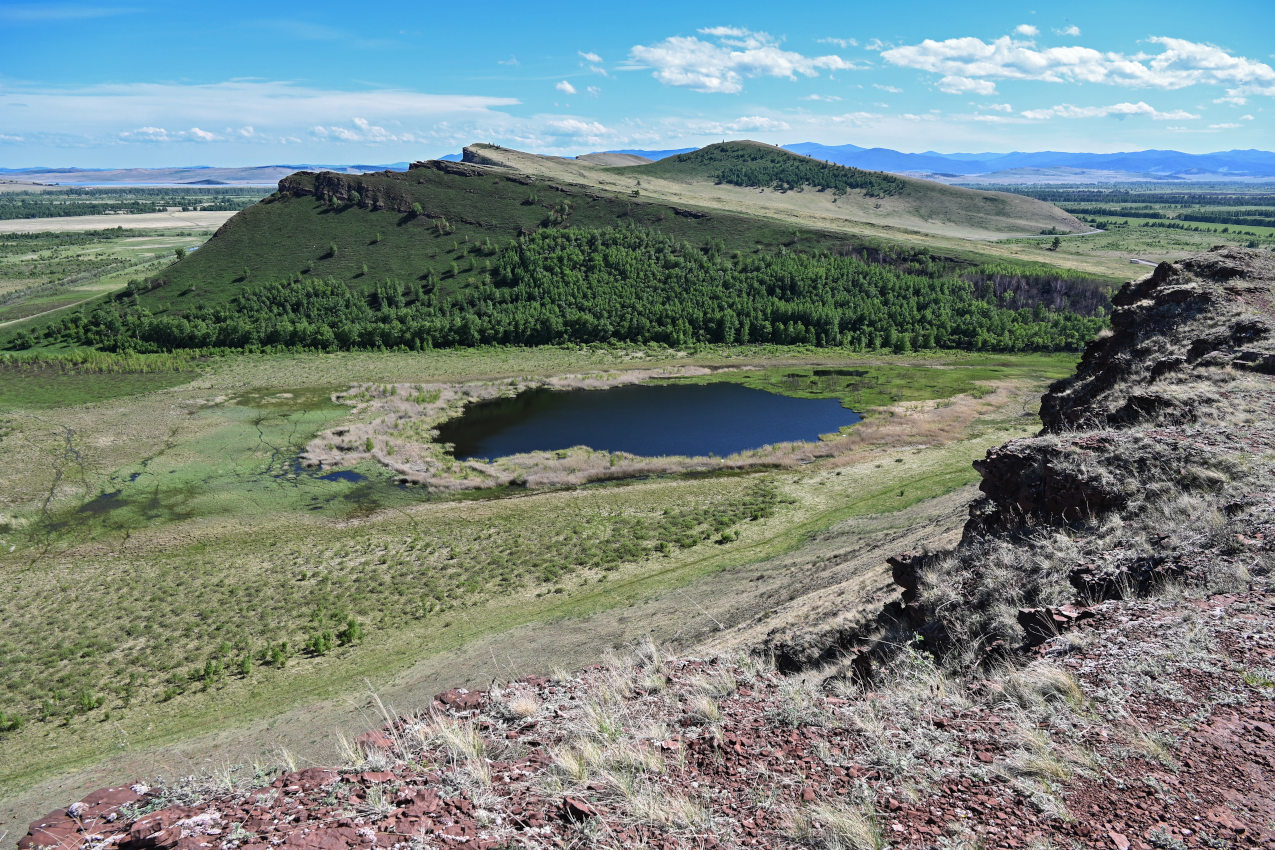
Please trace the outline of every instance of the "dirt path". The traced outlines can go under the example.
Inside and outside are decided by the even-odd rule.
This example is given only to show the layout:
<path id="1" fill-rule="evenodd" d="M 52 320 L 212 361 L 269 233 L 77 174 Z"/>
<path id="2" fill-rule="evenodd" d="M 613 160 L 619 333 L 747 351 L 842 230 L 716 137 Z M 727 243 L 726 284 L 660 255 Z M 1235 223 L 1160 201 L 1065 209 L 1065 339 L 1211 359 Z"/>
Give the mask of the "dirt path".
<path id="1" fill-rule="evenodd" d="M 56 312 L 72 308 L 78 306 L 101 296 L 101 292 L 78 301 L 26 316 L 21 318 L 0 322 L 0 328 L 16 324 Z"/>
<path id="2" fill-rule="evenodd" d="M 778 602 L 777 626 L 799 612 L 878 605 L 893 591 L 883 557 L 896 551 L 936 545 L 960 529 L 976 488 L 970 486 L 892 514 L 862 517 L 842 522 L 786 555 L 711 574 L 692 585 L 658 594 L 640 603 L 590 616 L 524 626 L 483 637 L 454 650 L 428 657 L 387 681 L 371 682 L 372 689 L 396 712 L 411 712 L 427 705 L 432 695 L 449 687 L 487 687 L 493 680 L 576 669 L 598 662 L 607 650 L 629 644 L 647 635 L 684 653 L 738 648 L 764 633 Z M 99 764 L 41 782 L 25 792 L 0 801 L 0 831 L 20 836 L 32 820 L 101 786 L 147 777 L 174 777 L 223 771 L 232 764 L 279 763 L 284 750 L 299 768 L 333 763 L 340 758 L 340 739 L 349 739 L 381 723 L 365 691 L 296 708 L 276 717 L 192 738 L 177 744 L 139 752 L 126 752 Z"/>

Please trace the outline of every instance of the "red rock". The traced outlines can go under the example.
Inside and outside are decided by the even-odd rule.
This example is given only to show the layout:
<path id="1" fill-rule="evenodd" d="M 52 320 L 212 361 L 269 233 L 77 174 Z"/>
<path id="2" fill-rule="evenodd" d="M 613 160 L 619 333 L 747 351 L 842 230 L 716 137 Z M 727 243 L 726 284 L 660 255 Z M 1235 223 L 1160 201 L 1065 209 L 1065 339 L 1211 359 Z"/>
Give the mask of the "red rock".
<path id="1" fill-rule="evenodd" d="M 599 813 L 592 805 L 580 798 L 566 795 L 563 799 L 561 806 L 562 817 L 571 822 L 581 822 L 593 817 L 597 817 Z"/>
<path id="2" fill-rule="evenodd" d="M 372 752 L 379 750 L 386 752 L 391 752 L 396 748 L 393 740 L 383 732 L 377 730 L 373 730 L 357 736 L 355 743 L 366 752 Z"/>
<path id="3" fill-rule="evenodd" d="M 1109 835 L 1113 843 L 1116 850 L 1130 850 L 1130 843 L 1127 837 L 1119 832 L 1111 831 Z"/>
<path id="4" fill-rule="evenodd" d="M 454 688 L 436 695 L 434 699 L 438 702 L 454 711 L 474 711 L 481 708 L 484 700 L 482 692 L 471 692 L 463 688 Z"/>
<path id="5" fill-rule="evenodd" d="M 18 850 L 31 850 L 35 848 L 59 848 L 78 845 L 79 825 L 67 818 L 63 812 L 56 812 L 31 824 L 27 835 L 18 842 Z"/>

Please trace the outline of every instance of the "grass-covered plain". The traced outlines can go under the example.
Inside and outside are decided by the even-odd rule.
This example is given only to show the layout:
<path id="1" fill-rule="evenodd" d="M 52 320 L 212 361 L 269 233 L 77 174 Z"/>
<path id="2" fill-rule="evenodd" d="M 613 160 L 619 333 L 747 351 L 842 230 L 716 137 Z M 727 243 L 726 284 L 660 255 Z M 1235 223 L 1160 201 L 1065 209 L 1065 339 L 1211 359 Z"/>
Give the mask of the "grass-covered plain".
<path id="1" fill-rule="evenodd" d="M 690 354 L 666 351 L 489 349 L 412 354 L 260 356 L 172 364 L 184 381 L 132 395 L 53 407 L 14 405 L 0 417 L 0 464 L 15 472 L 3 495 L 0 560 L 5 592 L 0 605 L 1 691 L 8 732 L 0 733 L 1 788 L 7 791 L 124 747 L 144 748 L 190 735 L 192 730 L 243 722 L 357 688 L 363 677 L 384 678 L 434 653 L 520 625 L 594 613 L 673 589 L 715 571 L 782 553 L 850 515 L 892 512 L 972 481 L 970 462 L 988 447 L 1031 427 L 1021 414 L 1046 382 L 1070 371 L 1071 356 L 994 357 L 965 355 L 857 360 L 821 350 L 715 349 Z M 627 368 L 640 364 L 762 365 L 761 381 L 802 373 L 808 382 L 785 390 L 808 394 L 817 368 L 851 369 L 872 375 L 871 398 L 892 405 L 860 452 L 829 467 L 707 477 L 668 477 L 464 502 L 396 487 L 377 467 L 360 468 L 366 481 L 327 480 L 297 468 L 295 456 L 312 434 L 349 413 L 326 396 L 359 381 L 489 379 Z M 908 407 L 902 401 L 946 398 L 948 402 Z M 950 428 L 932 427 L 948 415 Z"/>
<path id="2" fill-rule="evenodd" d="M 140 279 L 158 271 L 175 260 L 177 249 L 187 250 L 201 244 L 210 233 L 206 231 L 140 231 L 109 227 L 112 217 L 100 216 L 102 229 L 75 233 L 0 233 L 0 334 L 24 327 L 23 321 L 49 315 L 125 287 L 129 279 Z"/>
<path id="3" fill-rule="evenodd" d="M 1270 207 L 1274 198 L 1270 184 L 1146 184 L 1110 186 L 1021 186 L 999 187 L 1056 204 L 1103 233 L 1060 236 L 1057 251 L 1051 250 L 1051 238 L 1006 240 L 1003 244 L 1026 250 L 1035 249 L 1043 256 L 1052 256 L 1062 265 L 1097 259 L 1139 259 L 1155 262 L 1176 260 L 1221 245 L 1275 248 L 1275 215 Z"/>

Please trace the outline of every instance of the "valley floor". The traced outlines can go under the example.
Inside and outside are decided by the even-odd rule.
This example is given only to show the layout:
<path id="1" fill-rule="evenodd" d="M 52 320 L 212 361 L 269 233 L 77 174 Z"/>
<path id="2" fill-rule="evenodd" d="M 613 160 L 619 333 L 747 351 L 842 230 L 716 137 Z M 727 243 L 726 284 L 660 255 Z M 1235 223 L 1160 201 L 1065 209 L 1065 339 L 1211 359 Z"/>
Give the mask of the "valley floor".
<path id="1" fill-rule="evenodd" d="M 1070 369 L 1071 357 L 953 356 L 862 361 L 827 352 L 772 349 L 693 354 L 553 350 L 246 358 L 183 367 L 196 372 L 157 375 L 125 397 L 9 406 L 0 419 L 3 464 L 16 472 L 3 504 L 4 647 L 11 713 L 24 717 L 24 728 L 0 735 L 1 829 L 17 829 L 59 800 L 125 777 L 216 772 L 236 763 L 330 762 L 341 740 L 369 726 L 369 687 L 400 710 L 413 710 L 442 686 L 481 686 L 512 675 L 582 667 L 644 636 L 675 647 L 742 643 L 820 611 L 847 613 L 878 604 L 890 585 L 882 560 L 890 551 L 940 542 L 960 526 L 974 476 L 969 464 L 989 447 L 1030 430 L 1035 401 L 1047 381 Z M 873 392 L 946 397 L 942 402 L 889 404 L 865 424 L 863 444 L 852 453 L 792 470 L 694 478 L 671 477 L 470 501 L 426 499 L 394 487 L 359 492 L 355 483 L 316 481 L 289 462 L 315 431 L 349 412 L 324 401 L 328 393 L 359 381 L 492 379 L 631 367 L 635 361 L 800 367 L 852 364 L 892 376 Z M 691 510 L 697 536 L 726 521 L 735 539 L 693 538 L 663 554 L 609 560 L 606 535 L 624 517 L 643 529 L 673 512 Z M 355 615 L 367 633 L 362 642 L 317 655 L 301 650 L 307 634 Z M 524 574 L 518 566 L 546 550 L 562 561 L 559 572 Z M 752 520 L 731 519 L 761 487 L 770 506 Z M 287 638 L 290 660 L 275 665 L 264 654 Z M 8 383 L 18 397 L 26 378 L 16 373 Z M 29 378 L 56 388 L 56 376 Z"/>

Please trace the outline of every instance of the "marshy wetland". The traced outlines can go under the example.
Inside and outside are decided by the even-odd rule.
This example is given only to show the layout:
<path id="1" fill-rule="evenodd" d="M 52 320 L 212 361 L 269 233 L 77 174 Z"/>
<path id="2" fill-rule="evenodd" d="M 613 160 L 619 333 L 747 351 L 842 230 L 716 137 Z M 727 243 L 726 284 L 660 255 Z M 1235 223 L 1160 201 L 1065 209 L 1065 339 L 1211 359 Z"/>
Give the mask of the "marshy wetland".
<path id="1" fill-rule="evenodd" d="M 712 348 L 695 353 L 598 348 L 236 357 L 211 360 L 129 361 L 128 379 L 104 381 L 91 370 L 52 372 L 38 363 L 0 363 L 12 399 L 38 384 L 48 401 L 31 407 L 7 400 L 0 409 L 0 465 L 11 472 L 0 510 L 0 560 L 6 591 L 0 605 L 1 709 L 12 728 L 0 735 L 0 790 L 36 793 L 84 764 L 130 776 L 164 769 L 164 745 L 198 753 L 206 736 L 287 715 L 294 719 L 243 737 L 239 759 L 250 761 L 281 741 L 315 759 L 342 729 L 357 732 L 366 721 L 328 707 L 366 690 L 417 681 L 416 667 L 467 652 L 466 678 L 491 676 L 530 628 L 542 643 L 537 670 L 587 663 L 602 648 L 583 638 L 602 616 L 615 624 L 608 643 L 649 632 L 678 644 L 760 612 L 703 590 L 722 580 L 780 580 L 767 564 L 801 547 L 841 539 L 830 531 L 857 517 L 889 527 L 898 511 L 914 510 L 975 480 L 970 462 L 1007 438 L 1028 432 L 1040 390 L 1072 367 L 1071 355 L 961 355 L 855 358 L 825 351 Z M 683 391 L 726 386 L 765 392 L 766 401 L 822 403 L 849 427 L 812 427 L 813 439 L 748 450 L 772 453 L 754 464 L 704 457 L 705 466 L 635 455 L 636 476 L 612 450 L 552 450 L 552 464 L 505 485 L 479 469 L 510 461 L 459 461 L 437 439 L 435 428 L 477 399 L 560 385 L 599 395 L 655 384 Z M 482 487 L 406 486 L 398 469 L 417 447 Z M 304 465 L 340 429 L 352 440 L 344 462 Z M 623 614 L 631 606 L 657 606 L 659 623 Z M 435 411 L 437 419 L 394 413 L 404 402 Z M 571 467 L 609 472 L 581 487 Z"/>

